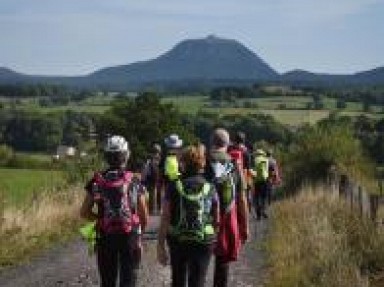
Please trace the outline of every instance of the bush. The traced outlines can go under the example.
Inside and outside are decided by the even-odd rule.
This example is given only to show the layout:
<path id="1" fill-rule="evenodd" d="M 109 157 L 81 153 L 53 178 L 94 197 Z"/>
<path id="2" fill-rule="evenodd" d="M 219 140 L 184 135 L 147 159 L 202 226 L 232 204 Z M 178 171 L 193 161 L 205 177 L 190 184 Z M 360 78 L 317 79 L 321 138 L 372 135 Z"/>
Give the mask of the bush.
<path id="1" fill-rule="evenodd" d="M 101 169 L 102 165 L 102 161 L 100 155 L 95 155 L 93 156 L 89 156 L 81 158 L 66 159 L 59 164 L 64 172 L 65 181 L 69 184 L 73 184 L 84 183 L 89 180 L 93 173 Z"/>
<path id="2" fill-rule="evenodd" d="M 345 173 L 358 180 L 365 180 L 372 177 L 374 168 L 372 163 L 363 155 L 363 149 L 358 139 L 354 137 L 352 130 L 347 124 L 340 124 L 326 123 L 313 127 L 306 127 L 298 133 L 297 137 L 284 159 L 284 165 L 289 166 L 289 170 L 285 171 L 286 181 L 292 187 L 296 187 L 307 181 L 316 182 L 322 181 L 327 178 L 328 173 L 331 168 L 335 168 L 339 171 Z"/>
<path id="3" fill-rule="evenodd" d="M 14 152 L 12 148 L 6 145 L 0 145 L 0 165 L 3 166 L 7 165 L 7 164 L 11 159 L 14 155 Z"/>

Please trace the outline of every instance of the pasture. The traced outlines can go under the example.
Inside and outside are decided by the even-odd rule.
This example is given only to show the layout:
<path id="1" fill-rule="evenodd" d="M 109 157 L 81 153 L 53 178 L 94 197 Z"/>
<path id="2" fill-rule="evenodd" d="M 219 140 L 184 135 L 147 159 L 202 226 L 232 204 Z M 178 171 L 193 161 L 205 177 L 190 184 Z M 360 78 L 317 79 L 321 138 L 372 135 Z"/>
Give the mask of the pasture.
<path id="1" fill-rule="evenodd" d="M 185 95 L 174 95 L 162 97 L 163 103 L 171 103 L 177 106 L 182 113 L 191 114 L 195 114 L 201 111 L 211 113 L 216 113 L 224 115 L 229 114 L 249 114 L 259 113 L 271 115 L 279 122 L 293 126 L 296 126 L 308 123 L 312 124 L 328 116 L 330 112 L 336 111 L 344 115 L 352 116 L 365 115 L 376 118 L 383 117 L 383 107 L 379 106 L 371 106 L 369 112 L 365 111 L 362 103 L 356 102 L 346 102 L 346 108 L 337 110 L 337 103 L 336 99 L 327 97 L 322 97 L 323 109 L 309 109 L 308 107 L 313 104 L 313 98 L 308 96 L 294 96 L 290 95 L 282 96 L 272 96 L 257 98 L 250 98 L 238 99 L 233 102 L 212 102 L 209 97 L 203 94 L 196 93 Z M 103 95 L 99 95 L 87 98 L 79 102 L 70 102 L 65 105 L 41 106 L 38 99 L 20 99 L 17 106 L 18 109 L 37 111 L 44 113 L 71 111 L 98 114 L 102 114 L 110 107 L 111 103 L 115 98 L 114 94 Z M 6 106 L 11 105 L 10 102 L 3 99 Z"/>
<path id="2" fill-rule="evenodd" d="M 175 104 L 179 108 L 181 112 L 185 113 L 194 114 L 200 111 L 211 113 L 217 113 L 222 115 L 231 114 L 250 114 L 259 113 L 271 115 L 279 122 L 293 126 L 297 126 L 306 123 L 313 124 L 322 119 L 327 117 L 331 112 L 336 111 L 343 115 L 352 116 L 366 115 L 372 117 L 378 118 L 384 116 L 379 113 L 381 107 L 372 107 L 372 112 L 363 112 L 363 108 L 361 103 L 350 102 L 346 103 L 346 108 L 342 110 L 336 110 L 336 100 L 332 98 L 325 98 L 324 103 L 324 109 L 319 110 L 307 109 L 308 104 L 312 103 L 312 98 L 303 96 L 282 96 L 248 99 L 240 99 L 233 103 L 226 103 L 215 106 L 211 102 L 207 96 L 198 95 L 194 96 L 189 96 L 169 97 L 163 98 L 164 102 Z"/>
<path id="3" fill-rule="evenodd" d="M 2 204 L 9 205 L 20 205 L 32 200 L 41 193 L 53 191 L 58 187 L 63 186 L 65 182 L 62 172 L 54 170 L 41 170 L 19 169 L 0 168 L 0 195 L 3 202 Z"/>

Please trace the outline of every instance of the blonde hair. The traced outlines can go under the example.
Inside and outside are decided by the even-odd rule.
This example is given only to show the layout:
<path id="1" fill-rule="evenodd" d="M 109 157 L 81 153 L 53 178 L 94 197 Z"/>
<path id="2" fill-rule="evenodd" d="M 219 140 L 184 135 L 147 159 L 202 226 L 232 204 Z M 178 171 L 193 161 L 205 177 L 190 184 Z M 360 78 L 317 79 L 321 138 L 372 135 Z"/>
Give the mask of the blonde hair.
<path id="1" fill-rule="evenodd" d="M 191 145 L 185 148 L 182 152 L 181 157 L 181 161 L 183 164 L 184 169 L 186 173 L 197 173 L 203 170 L 204 170 L 206 163 L 206 150 L 204 145 L 202 144 L 198 144 L 194 145 Z"/>

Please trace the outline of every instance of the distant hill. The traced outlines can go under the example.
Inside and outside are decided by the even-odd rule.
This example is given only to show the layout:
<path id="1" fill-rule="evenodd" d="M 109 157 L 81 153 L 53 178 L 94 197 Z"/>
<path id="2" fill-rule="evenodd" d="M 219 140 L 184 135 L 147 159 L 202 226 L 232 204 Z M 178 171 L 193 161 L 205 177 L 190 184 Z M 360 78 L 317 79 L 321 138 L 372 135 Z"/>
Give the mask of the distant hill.
<path id="1" fill-rule="evenodd" d="M 372 70 L 360 72 L 354 74 L 346 75 L 318 74 L 302 70 L 297 70 L 291 71 L 281 75 L 280 80 L 285 83 L 305 84 L 320 85 L 336 86 L 349 85 L 384 85 L 384 67 L 380 67 Z"/>
<path id="2" fill-rule="evenodd" d="M 349 75 L 317 74 L 301 70 L 296 70 L 280 75 L 255 53 L 237 41 L 219 38 L 214 36 L 209 36 L 205 38 L 182 41 L 165 54 L 151 60 L 124 65 L 105 68 L 81 77 L 50 77 L 19 74 L 6 68 L 0 68 L 0 84 L 29 83 L 43 83 L 65 85 L 74 87 L 99 88 L 105 88 L 115 90 L 131 89 L 135 90 L 150 85 L 160 87 L 170 87 L 174 86 L 182 88 L 197 87 L 209 87 L 221 85 L 241 85 L 254 83 L 273 82 L 292 84 L 331 85 L 384 85 L 384 67 Z"/>
<path id="3" fill-rule="evenodd" d="M 276 79 L 279 75 L 261 59 L 254 53 L 237 41 L 218 38 L 213 36 L 206 37 L 208 38 L 193 40 L 187 40 L 180 43 L 168 52 L 153 60 L 116 67 L 112 67 L 100 70 L 89 76 L 92 81 L 103 84 L 129 82 L 133 83 L 171 81 L 193 81 L 200 80 L 204 81 L 225 79 L 232 80 L 247 80 L 251 81 Z"/>
<path id="4" fill-rule="evenodd" d="M 25 77 L 24 75 L 17 73 L 7 68 L 1 67 L 0 68 L 0 83 L 7 83 L 11 84 L 16 83 L 23 80 Z"/>

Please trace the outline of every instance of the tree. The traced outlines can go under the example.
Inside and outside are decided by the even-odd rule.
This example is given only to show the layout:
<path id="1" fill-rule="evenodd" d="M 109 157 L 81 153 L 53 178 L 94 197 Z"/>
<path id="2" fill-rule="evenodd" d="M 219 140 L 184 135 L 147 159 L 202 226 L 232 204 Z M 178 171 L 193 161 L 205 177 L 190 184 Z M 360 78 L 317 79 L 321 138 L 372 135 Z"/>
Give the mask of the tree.
<path id="1" fill-rule="evenodd" d="M 147 92 L 133 99 L 120 99 L 114 102 L 111 109 L 103 115 L 98 124 L 97 130 L 101 137 L 105 137 L 112 134 L 118 134 L 123 136 L 129 141 L 132 151 L 132 158 L 130 162 L 134 168 L 138 168 L 145 158 L 150 147 L 153 142 L 162 143 L 164 138 L 172 133 L 176 133 L 180 135 L 186 143 L 196 139 L 192 133 L 193 130 L 191 126 L 188 126 L 179 112 L 173 104 L 162 104 L 159 97 L 154 92 Z"/>
<path id="2" fill-rule="evenodd" d="M 344 102 L 346 101 L 342 99 L 338 99 L 336 104 L 336 108 L 339 109 L 345 109 L 347 106 L 346 102 Z"/>

